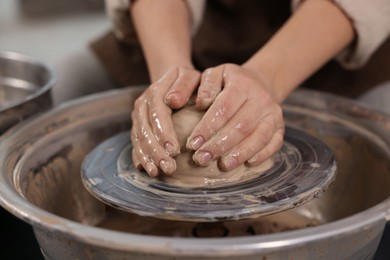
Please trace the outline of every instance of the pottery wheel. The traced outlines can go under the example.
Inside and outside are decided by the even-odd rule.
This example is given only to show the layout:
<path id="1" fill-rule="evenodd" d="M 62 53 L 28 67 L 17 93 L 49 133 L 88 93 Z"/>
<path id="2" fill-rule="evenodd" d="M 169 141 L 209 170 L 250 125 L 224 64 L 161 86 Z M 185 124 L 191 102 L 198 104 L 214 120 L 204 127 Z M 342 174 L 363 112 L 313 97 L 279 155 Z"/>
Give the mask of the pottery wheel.
<path id="1" fill-rule="evenodd" d="M 274 164 L 262 174 L 250 180 L 245 180 L 224 185 L 200 187 L 196 188 L 181 187 L 166 183 L 160 178 L 151 178 L 144 172 L 135 169 L 131 157 L 130 132 L 124 132 L 110 138 L 99 145 L 85 158 L 82 168 L 82 177 L 85 187 L 96 197 L 105 203 L 120 209 L 140 215 L 166 219 L 189 221 L 206 222 L 252 218 L 271 214 L 295 207 L 319 196 L 335 178 L 336 164 L 331 150 L 319 140 L 299 130 L 287 126 L 285 134 L 285 141 L 281 149 L 274 157 Z"/>

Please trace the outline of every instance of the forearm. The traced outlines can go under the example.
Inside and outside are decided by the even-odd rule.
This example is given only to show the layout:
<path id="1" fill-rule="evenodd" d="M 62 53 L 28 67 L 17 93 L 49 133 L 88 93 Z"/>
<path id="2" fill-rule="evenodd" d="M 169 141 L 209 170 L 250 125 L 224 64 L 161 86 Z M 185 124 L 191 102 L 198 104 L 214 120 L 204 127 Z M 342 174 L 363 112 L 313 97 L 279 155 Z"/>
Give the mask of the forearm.
<path id="1" fill-rule="evenodd" d="M 278 102 L 282 102 L 286 98 L 289 93 L 345 47 L 352 42 L 354 35 L 353 27 L 348 18 L 333 2 L 326 0 L 306 0 L 296 12 L 276 34 L 272 37 L 270 41 L 246 62 L 243 67 L 255 73 L 260 71 L 267 76 L 273 89 L 269 90 Z"/>
<path id="2" fill-rule="evenodd" d="M 188 67 L 192 67 L 191 57 L 190 15 L 184 0 L 137 0 L 132 4 L 131 11 L 133 20 L 147 63 L 149 72 L 151 76 L 151 80 L 154 81 L 161 77 L 169 68 L 181 66 Z"/>

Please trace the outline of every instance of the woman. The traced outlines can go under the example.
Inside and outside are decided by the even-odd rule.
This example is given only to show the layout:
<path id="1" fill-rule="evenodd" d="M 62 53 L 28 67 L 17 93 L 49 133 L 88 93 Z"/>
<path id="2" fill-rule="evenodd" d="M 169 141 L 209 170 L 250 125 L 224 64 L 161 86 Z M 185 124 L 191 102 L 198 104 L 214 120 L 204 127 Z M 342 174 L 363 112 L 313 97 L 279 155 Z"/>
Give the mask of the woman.
<path id="1" fill-rule="evenodd" d="M 115 36 L 111 33 L 92 44 L 92 49 L 104 67 L 119 85 L 125 86 L 152 83 L 136 102 L 132 115 L 132 126 L 133 159 L 137 166 L 144 169 L 153 177 L 160 173 L 171 174 L 177 169 L 174 158 L 180 151 L 170 117 L 172 110 L 183 107 L 192 94 L 196 94 L 196 103 L 199 109 L 207 109 L 207 113 L 188 139 L 187 148 L 195 151 L 193 160 L 200 166 L 205 166 L 212 160 L 218 160 L 221 170 L 230 170 L 243 163 L 254 165 L 259 164 L 279 149 L 283 142 L 284 124 L 280 104 L 296 88 L 301 85 L 351 97 L 357 97 L 370 87 L 389 79 L 390 61 L 382 52 L 389 54 L 390 47 L 388 41 L 377 51 L 389 34 L 390 2 L 386 0 L 365 1 L 321 0 L 293 1 L 291 14 L 290 1 L 220 0 L 201 1 L 197 0 L 133 0 L 130 6 L 128 1 L 108 0 L 109 14 L 113 17 Z M 352 72 L 340 68 L 339 64 L 345 68 L 356 69 Z M 334 57 L 339 63 L 330 62 Z"/>

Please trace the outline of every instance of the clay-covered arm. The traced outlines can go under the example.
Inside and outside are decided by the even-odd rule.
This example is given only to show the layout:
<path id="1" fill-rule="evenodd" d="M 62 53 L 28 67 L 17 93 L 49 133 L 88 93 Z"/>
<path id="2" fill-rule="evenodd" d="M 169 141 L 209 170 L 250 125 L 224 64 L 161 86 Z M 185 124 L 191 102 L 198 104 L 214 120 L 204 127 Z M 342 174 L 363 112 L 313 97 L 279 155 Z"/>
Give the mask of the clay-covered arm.
<path id="1" fill-rule="evenodd" d="M 176 163 L 172 157 L 180 153 L 180 148 L 171 118 L 172 108 L 179 108 L 186 103 L 190 95 L 199 85 L 200 73 L 194 69 L 191 60 L 191 48 L 190 15 L 186 2 L 182 0 L 138 0 L 133 2 L 131 9 L 132 19 L 146 59 L 152 83 L 136 101 L 132 114 L 132 125 L 131 138 L 133 146 L 133 160 L 136 167 L 145 169 L 150 176 L 155 176 L 161 171 L 168 175 L 176 171 Z M 171 88 L 188 94 L 180 95 L 167 93 Z M 170 100 L 170 106 L 166 105 Z"/>

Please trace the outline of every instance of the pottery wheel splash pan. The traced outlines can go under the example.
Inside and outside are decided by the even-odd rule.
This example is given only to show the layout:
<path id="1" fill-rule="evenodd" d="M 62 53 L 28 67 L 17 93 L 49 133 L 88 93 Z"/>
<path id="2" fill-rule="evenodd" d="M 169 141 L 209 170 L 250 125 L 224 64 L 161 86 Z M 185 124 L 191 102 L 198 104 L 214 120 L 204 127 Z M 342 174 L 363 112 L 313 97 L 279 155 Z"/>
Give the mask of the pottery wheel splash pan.
<path id="1" fill-rule="evenodd" d="M 215 187 L 183 188 L 169 184 L 158 178 L 151 178 L 144 172 L 135 169 L 131 159 L 131 146 L 129 132 L 123 132 L 105 141 L 96 147 L 84 160 L 82 168 L 82 179 L 85 187 L 96 197 L 105 203 L 117 208 L 143 216 L 148 216 L 165 219 L 202 222 L 207 222 L 253 218 L 279 212 L 302 204 L 321 194 L 335 178 L 336 164 L 331 150 L 319 140 L 299 130 L 287 126 L 283 147 L 274 157 L 274 163 L 272 167 L 253 179 Z"/>

